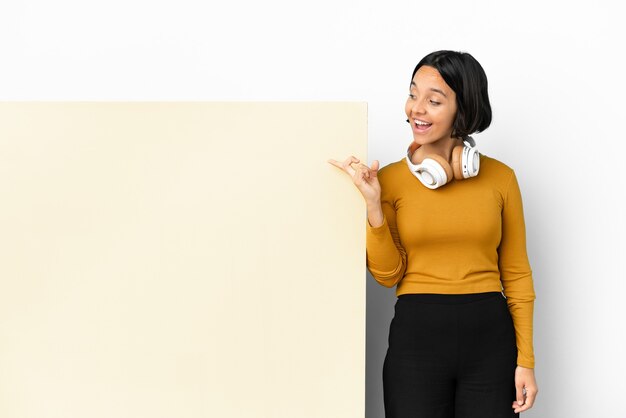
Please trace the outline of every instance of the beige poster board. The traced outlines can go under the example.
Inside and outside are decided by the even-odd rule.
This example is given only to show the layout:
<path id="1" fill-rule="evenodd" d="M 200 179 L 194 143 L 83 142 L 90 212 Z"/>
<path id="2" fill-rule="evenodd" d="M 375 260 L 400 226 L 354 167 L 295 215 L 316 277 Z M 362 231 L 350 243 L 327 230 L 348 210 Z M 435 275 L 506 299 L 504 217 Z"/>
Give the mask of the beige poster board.
<path id="1" fill-rule="evenodd" d="M 360 102 L 13 102 L 0 105 L 0 416 L 13 418 L 236 417 L 299 418 L 364 417 L 365 397 L 365 204 L 349 178 L 327 162 L 328 158 L 342 159 L 352 154 L 366 161 L 367 105 Z"/>

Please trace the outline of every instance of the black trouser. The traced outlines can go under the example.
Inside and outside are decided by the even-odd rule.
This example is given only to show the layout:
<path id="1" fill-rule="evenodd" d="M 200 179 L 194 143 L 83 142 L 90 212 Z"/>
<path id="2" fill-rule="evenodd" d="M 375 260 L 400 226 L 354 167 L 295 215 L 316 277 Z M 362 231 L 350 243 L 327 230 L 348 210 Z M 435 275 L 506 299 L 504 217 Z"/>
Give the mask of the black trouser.
<path id="1" fill-rule="evenodd" d="M 519 413 L 514 413 L 512 405 L 516 398 L 514 376 L 517 359 L 517 351 L 513 322 L 504 296 L 499 291 L 473 294 L 410 294 L 400 295 L 395 305 L 395 315 L 390 324 L 388 348 L 383 367 L 384 406 L 386 418 L 502 418 L 519 417 Z"/>

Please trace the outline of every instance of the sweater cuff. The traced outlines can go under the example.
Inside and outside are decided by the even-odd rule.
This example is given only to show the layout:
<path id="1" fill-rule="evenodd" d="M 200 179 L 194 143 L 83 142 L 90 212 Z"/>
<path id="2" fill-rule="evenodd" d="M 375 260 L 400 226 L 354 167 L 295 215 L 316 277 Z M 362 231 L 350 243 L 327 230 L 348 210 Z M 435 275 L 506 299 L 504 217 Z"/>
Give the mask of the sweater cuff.
<path id="1" fill-rule="evenodd" d="M 535 365 L 535 364 L 534 360 L 518 360 L 516 365 L 527 368 L 534 369 Z M 518 358 L 520 358 L 521 354 L 518 350 Z"/>

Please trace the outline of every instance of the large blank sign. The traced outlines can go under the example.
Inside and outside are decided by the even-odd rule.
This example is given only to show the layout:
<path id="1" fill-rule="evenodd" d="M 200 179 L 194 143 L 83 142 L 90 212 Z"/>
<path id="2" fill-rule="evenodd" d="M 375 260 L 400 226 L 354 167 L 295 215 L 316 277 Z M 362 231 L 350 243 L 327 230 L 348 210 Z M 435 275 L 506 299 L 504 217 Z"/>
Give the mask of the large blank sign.
<path id="1" fill-rule="evenodd" d="M 366 160 L 367 103 L 335 102 L 15 102 L 0 105 L 0 416 L 10 418 L 147 418 L 172 417 L 363 418 L 365 401 L 365 204 L 348 176 L 326 162 L 329 158 L 344 159 L 351 154 Z"/>

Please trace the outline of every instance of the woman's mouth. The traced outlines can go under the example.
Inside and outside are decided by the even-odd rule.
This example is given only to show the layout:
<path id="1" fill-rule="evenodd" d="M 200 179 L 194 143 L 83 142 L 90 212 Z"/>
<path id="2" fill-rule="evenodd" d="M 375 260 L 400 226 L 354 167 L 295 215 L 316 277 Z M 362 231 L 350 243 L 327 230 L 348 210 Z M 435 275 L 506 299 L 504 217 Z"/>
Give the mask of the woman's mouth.
<path id="1" fill-rule="evenodd" d="M 415 119 L 414 118 L 412 125 L 414 133 L 415 132 L 423 133 L 424 132 L 428 131 L 432 125 L 433 124 L 428 122 Z"/>

